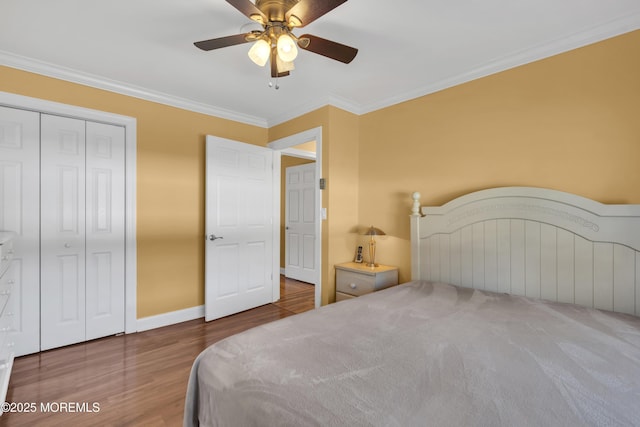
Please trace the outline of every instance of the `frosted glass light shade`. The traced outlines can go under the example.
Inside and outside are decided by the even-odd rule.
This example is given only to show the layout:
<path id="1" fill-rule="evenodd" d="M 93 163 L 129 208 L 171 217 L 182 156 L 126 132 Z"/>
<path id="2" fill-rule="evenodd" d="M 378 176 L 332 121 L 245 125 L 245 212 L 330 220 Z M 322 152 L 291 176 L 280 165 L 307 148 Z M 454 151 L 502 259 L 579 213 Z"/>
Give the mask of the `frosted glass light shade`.
<path id="1" fill-rule="evenodd" d="M 295 69 L 294 62 L 286 62 L 281 59 L 279 55 L 276 56 L 277 71 L 280 73 L 294 70 Z"/>
<path id="2" fill-rule="evenodd" d="M 248 52 L 249 58 L 256 64 L 260 66 L 264 66 L 268 60 L 270 56 L 270 51 L 271 49 L 269 43 L 263 39 L 258 39 L 253 45 Z"/>
<path id="3" fill-rule="evenodd" d="M 279 36 L 277 42 L 277 49 L 278 55 L 282 61 L 287 62 L 292 62 L 297 56 L 298 52 L 297 47 L 295 42 L 291 36 L 285 33 Z"/>

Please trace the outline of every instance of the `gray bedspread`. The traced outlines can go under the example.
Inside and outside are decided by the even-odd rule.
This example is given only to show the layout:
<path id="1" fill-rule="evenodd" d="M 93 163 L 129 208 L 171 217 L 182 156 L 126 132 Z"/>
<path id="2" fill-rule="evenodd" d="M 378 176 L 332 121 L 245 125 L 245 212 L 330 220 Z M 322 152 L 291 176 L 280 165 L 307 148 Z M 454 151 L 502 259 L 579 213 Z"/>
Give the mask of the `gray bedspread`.
<path id="1" fill-rule="evenodd" d="M 263 325 L 218 342 L 201 353 L 193 365 L 186 400 L 185 425 L 224 426 L 524 426 L 640 425 L 640 318 L 573 306 L 425 282 L 413 282 Z"/>

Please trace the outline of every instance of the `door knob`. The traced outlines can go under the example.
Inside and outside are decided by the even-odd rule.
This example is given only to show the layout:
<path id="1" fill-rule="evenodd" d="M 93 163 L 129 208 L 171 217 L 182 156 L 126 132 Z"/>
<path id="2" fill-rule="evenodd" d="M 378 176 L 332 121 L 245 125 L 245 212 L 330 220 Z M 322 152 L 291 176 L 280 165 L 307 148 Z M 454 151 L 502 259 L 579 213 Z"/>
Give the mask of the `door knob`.
<path id="1" fill-rule="evenodd" d="M 208 239 L 211 241 L 213 241 L 217 239 L 223 239 L 223 237 L 219 237 L 213 234 L 212 234 L 208 236 Z"/>

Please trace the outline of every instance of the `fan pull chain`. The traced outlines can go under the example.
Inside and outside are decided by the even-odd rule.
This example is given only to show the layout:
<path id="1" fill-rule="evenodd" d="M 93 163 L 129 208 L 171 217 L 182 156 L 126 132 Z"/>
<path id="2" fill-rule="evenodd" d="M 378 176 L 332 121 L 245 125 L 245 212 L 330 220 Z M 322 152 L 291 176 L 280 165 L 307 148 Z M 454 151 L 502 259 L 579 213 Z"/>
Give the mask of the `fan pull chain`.
<path id="1" fill-rule="evenodd" d="M 278 78 L 276 78 L 275 83 L 275 87 L 274 84 L 272 81 L 269 81 L 268 85 L 270 88 L 273 87 L 277 90 L 279 89 Z"/>

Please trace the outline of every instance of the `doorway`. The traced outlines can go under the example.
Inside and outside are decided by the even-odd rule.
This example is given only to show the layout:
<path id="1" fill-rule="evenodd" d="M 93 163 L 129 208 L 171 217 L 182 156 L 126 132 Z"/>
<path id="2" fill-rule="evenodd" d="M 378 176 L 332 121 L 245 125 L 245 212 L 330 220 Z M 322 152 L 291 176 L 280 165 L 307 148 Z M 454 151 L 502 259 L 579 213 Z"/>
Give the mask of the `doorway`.
<path id="1" fill-rule="evenodd" d="M 316 181 L 315 176 L 315 162 L 307 159 L 302 159 L 289 156 L 282 156 L 281 179 L 282 196 L 281 201 L 281 232 L 281 273 L 284 269 L 284 277 L 312 284 L 315 279 L 319 266 L 315 264 L 315 242 L 319 237 L 315 232 L 316 211 L 315 200 Z"/>
<path id="2" fill-rule="evenodd" d="M 294 157 L 315 160 L 315 176 L 317 182 L 322 176 L 322 127 L 319 127 L 271 142 L 268 146 L 279 153 L 278 162 L 278 168 L 281 164 L 282 156 Z M 315 223 L 315 235 L 318 237 L 315 242 L 315 248 L 314 252 L 315 260 L 314 264 L 318 267 L 313 281 L 309 281 L 315 286 L 315 308 L 320 307 L 321 299 L 321 256 L 322 242 L 321 235 L 323 215 L 322 201 L 321 192 L 318 185 L 316 185 L 315 196 L 315 204 L 317 213 Z M 315 153 L 308 148 L 315 144 Z M 284 204 L 284 195 L 281 190 L 280 197 Z M 280 238 L 280 247 L 284 245 L 283 238 Z M 281 209 L 281 218 L 284 219 L 284 210 Z"/>

